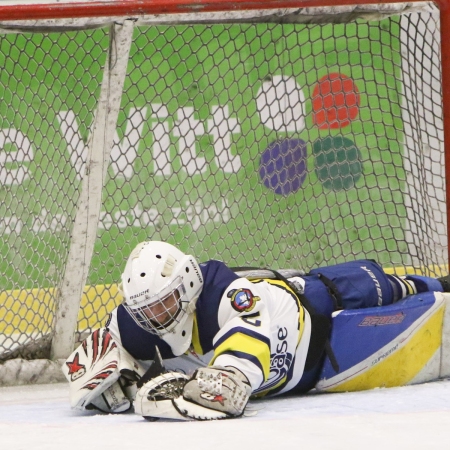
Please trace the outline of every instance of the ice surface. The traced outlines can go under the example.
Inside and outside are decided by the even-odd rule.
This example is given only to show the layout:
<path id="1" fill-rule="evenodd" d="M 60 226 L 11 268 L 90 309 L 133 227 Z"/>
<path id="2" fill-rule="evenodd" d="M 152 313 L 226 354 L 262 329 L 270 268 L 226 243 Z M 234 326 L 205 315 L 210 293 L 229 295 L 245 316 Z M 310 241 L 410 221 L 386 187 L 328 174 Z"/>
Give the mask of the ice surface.
<path id="1" fill-rule="evenodd" d="M 90 412 L 83 413 L 70 410 L 68 400 L 68 384 L 41 385 L 0 388 L 0 450 L 67 450 L 152 449 L 197 450 L 240 450 L 290 449 L 303 450 L 329 449 L 334 450 L 369 449 L 386 450 L 441 449 L 450 449 L 450 379 L 426 384 L 353 393 L 325 394 L 309 394 L 305 396 L 265 400 L 251 403 L 260 410 L 255 417 L 234 420 L 207 422 L 184 422 L 168 421 L 148 422 L 139 416 L 131 413 L 123 415 L 107 415 Z"/>

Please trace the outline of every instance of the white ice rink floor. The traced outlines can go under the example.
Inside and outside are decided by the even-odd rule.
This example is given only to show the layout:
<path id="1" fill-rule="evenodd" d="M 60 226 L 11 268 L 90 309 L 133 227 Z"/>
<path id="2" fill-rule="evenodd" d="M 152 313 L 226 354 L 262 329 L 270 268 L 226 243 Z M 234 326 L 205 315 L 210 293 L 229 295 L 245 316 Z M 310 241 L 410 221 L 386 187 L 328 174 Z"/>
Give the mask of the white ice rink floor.
<path id="1" fill-rule="evenodd" d="M 369 450 L 407 450 L 450 449 L 450 379 L 426 384 L 397 388 L 383 389 L 354 393 L 330 394 L 311 394 L 301 397 L 265 400 L 252 403 L 260 409 L 256 417 L 214 422 L 182 422 L 168 421 L 148 422 L 136 414 L 109 415 L 71 411 L 68 402 L 68 386 L 64 384 L 0 388 L 0 450 L 72 450 L 108 450 L 112 449 L 131 450 L 189 449 L 228 450 L 282 450 L 286 449 L 307 450 L 327 449 L 332 450 Z"/>

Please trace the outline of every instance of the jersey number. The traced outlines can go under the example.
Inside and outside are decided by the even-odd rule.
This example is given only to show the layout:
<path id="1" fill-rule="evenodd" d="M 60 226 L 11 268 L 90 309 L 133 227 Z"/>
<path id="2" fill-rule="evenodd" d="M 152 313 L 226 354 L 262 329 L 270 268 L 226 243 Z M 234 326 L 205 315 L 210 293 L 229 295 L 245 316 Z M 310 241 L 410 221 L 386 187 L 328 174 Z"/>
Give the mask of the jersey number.
<path id="1" fill-rule="evenodd" d="M 244 316 L 241 316 L 241 319 L 246 323 L 253 326 L 257 327 L 261 326 L 261 321 L 256 319 L 256 318 L 260 316 L 260 313 L 258 312 L 256 313 Z"/>

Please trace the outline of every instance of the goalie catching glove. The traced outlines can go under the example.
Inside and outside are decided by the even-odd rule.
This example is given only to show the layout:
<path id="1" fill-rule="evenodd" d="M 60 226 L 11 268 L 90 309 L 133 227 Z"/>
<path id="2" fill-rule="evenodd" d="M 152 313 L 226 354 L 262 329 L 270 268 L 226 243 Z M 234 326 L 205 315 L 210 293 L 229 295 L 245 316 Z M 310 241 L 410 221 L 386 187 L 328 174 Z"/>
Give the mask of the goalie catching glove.
<path id="1" fill-rule="evenodd" d="M 225 367 L 213 366 L 197 370 L 190 379 L 185 375 L 175 372 L 169 372 L 155 378 L 144 384 L 137 394 L 135 404 L 135 412 L 150 420 L 154 418 L 161 418 L 185 420 L 204 420 L 227 419 L 242 416 L 251 393 L 251 387 L 245 375 L 234 367 Z"/>

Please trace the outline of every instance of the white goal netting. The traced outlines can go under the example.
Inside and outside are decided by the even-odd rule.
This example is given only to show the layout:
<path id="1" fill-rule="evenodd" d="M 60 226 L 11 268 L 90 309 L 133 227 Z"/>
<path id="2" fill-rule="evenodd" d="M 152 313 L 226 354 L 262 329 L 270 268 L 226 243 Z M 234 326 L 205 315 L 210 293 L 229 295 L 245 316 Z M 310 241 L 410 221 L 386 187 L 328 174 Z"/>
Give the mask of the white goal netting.
<path id="1" fill-rule="evenodd" d="M 448 253 L 443 138 L 439 12 L 432 2 L 371 6 L 286 9 L 203 14 L 153 15 L 138 17 L 4 21 L 0 23 L 0 249 L 0 360 L 63 358 L 83 336 L 104 323 L 109 313 L 121 300 L 116 287 L 128 255 L 138 242 L 149 239 L 168 241 L 202 260 L 216 258 L 234 266 L 256 266 L 305 269 L 360 258 L 372 258 L 396 273 L 414 271 L 437 277 L 447 272 Z"/>

